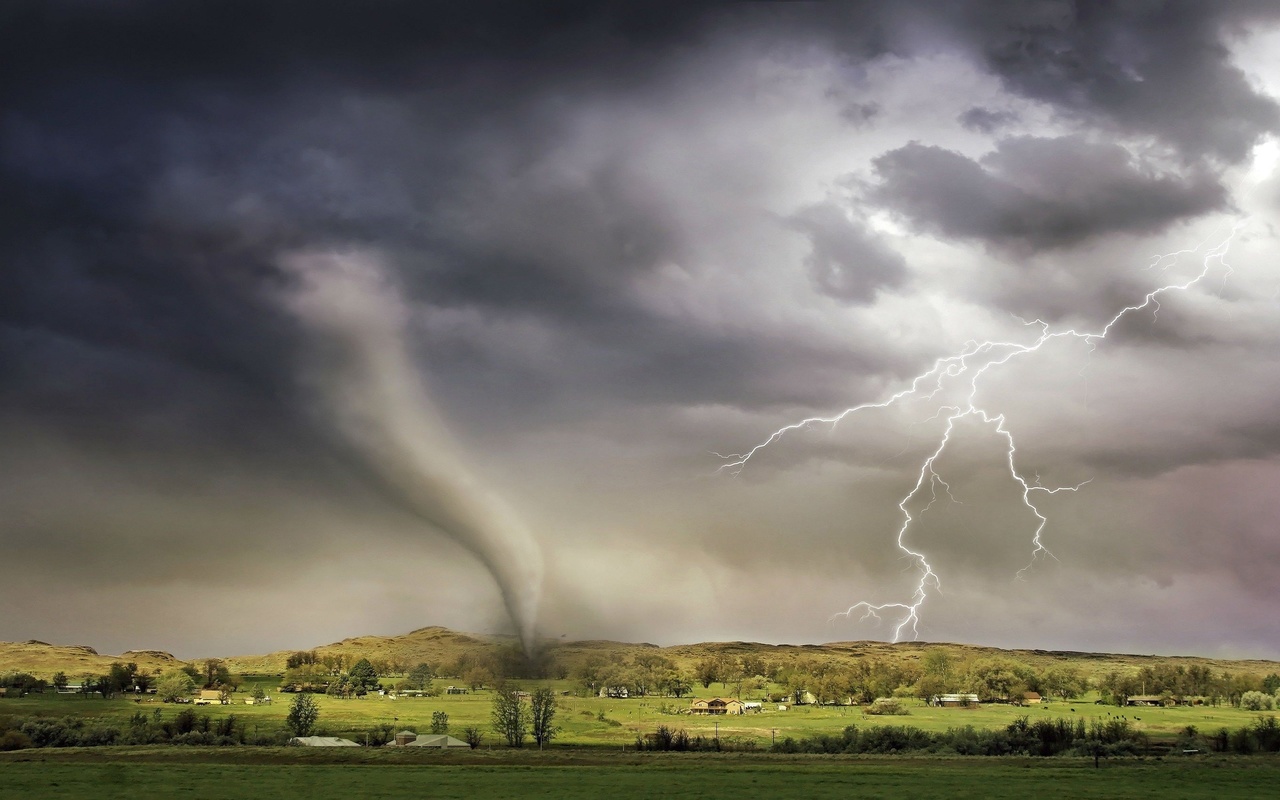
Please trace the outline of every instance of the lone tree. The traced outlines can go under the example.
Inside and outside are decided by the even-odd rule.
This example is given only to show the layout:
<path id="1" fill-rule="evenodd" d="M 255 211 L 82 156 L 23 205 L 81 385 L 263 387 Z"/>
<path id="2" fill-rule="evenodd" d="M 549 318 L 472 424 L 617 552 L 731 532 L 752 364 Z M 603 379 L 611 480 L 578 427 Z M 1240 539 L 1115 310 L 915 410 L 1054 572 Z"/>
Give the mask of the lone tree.
<path id="1" fill-rule="evenodd" d="M 355 687 L 358 694 L 364 694 L 364 690 L 375 689 L 378 684 L 378 674 L 368 659 L 362 658 L 352 666 L 348 674 L 349 681 Z"/>
<path id="2" fill-rule="evenodd" d="M 547 687 L 540 687 L 533 692 L 531 696 L 530 722 L 532 730 L 532 734 L 540 749 L 550 742 L 560 730 L 553 723 L 556 712 L 556 704 L 554 691 Z"/>
<path id="3" fill-rule="evenodd" d="M 430 690 L 434 673 L 432 667 L 428 664 L 424 663 L 420 663 L 411 670 L 406 679 L 409 688 L 421 690 Z"/>
<path id="4" fill-rule="evenodd" d="M 294 698 L 285 722 L 298 738 L 310 735 L 319 716 L 319 709 L 314 699 L 308 693 L 298 693 Z"/>
<path id="5" fill-rule="evenodd" d="M 527 733 L 529 716 L 524 707 L 516 687 L 508 686 L 495 690 L 491 715 L 493 730 L 503 736 L 510 747 L 522 747 Z"/>
<path id="6" fill-rule="evenodd" d="M 195 689 L 195 681 L 183 670 L 173 670 L 161 676 L 156 685 L 157 697 L 163 702 L 174 702 L 189 695 Z"/>
<path id="7" fill-rule="evenodd" d="M 231 676 L 228 668 L 221 659 L 212 658 L 204 660 L 203 669 L 204 688 L 215 688 L 232 683 Z"/>
<path id="8" fill-rule="evenodd" d="M 433 711 L 430 727 L 430 732 L 434 735 L 447 734 L 449 729 L 449 724 L 448 713 L 441 711 Z"/>

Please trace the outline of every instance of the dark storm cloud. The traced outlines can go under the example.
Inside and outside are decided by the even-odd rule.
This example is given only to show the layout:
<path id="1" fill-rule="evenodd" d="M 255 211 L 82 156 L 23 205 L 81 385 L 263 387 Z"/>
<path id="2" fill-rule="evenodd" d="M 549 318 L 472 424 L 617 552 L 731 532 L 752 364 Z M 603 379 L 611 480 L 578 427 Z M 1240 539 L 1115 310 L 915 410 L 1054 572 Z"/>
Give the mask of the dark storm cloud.
<path id="1" fill-rule="evenodd" d="M 1059 113 L 1127 135 L 1152 134 L 1189 158 L 1212 157 L 1230 162 L 1240 161 L 1265 132 L 1274 132 L 1280 122 L 1280 108 L 1273 99 L 1260 93 L 1232 61 L 1224 40 L 1280 13 L 1274 4 L 1250 2 L 1203 3 L 1190 0 L 1115 2 L 1006 2 L 951 4 L 941 15 L 956 25 L 938 34 L 950 42 L 964 42 L 1016 94 L 1051 105 Z"/>
<path id="2" fill-rule="evenodd" d="M 563 437 L 622 457 L 646 480 L 672 481 L 712 429 L 754 430 L 761 417 L 873 397 L 937 354 L 929 314 L 891 321 L 886 335 L 861 315 L 904 314 L 917 266 L 909 237 L 887 240 L 835 205 L 812 205 L 831 174 L 799 187 L 769 183 L 805 160 L 771 119 L 817 112 L 803 98 L 810 89 L 850 144 L 886 149 L 858 215 L 894 210 L 920 230 L 1012 251 L 1065 251 L 1117 233 L 1146 233 L 1229 205 L 1216 171 L 1275 125 L 1276 109 L 1230 63 L 1223 38 L 1267 9 L 1245 4 L 901 4 L 157 2 L 3 3 L 0 14 L 0 143 L 0 435 L 4 449 L 0 496 L 10 573 L 94 574 L 127 588 L 149 575 L 180 582 L 194 559 L 229 566 L 251 551 L 348 566 L 341 554 L 421 535 L 371 493 L 296 384 L 308 333 L 273 301 L 293 279 L 278 268 L 282 254 L 350 250 L 378 258 L 404 289 L 415 347 L 446 418 L 466 445 L 486 440 L 498 462 L 526 436 Z M 1031 99 L 1084 132 L 1080 137 L 1005 139 L 978 162 L 942 148 L 875 139 L 914 111 L 861 85 L 886 53 L 905 63 L 940 52 L 967 58 L 1019 97 L 974 97 L 960 124 L 989 135 L 1015 119 L 999 109 Z M 652 530 L 628 529 L 636 489 L 595 516 L 599 529 L 629 531 L 635 543 L 689 537 L 677 497 Z M 550 454 L 529 459 L 546 484 L 591 488 L 582 452 Z M 1150 140 L 1174 152 L 1165 171 L 1124 149 Z M 766 556 L 787 519 L 752 532 Z M 564 491 L 556 513 L 573 516 L 591 500 Z M 545 511 L 548 551 L 566 522 Z M 845 154 L 826 152 L 813 159 L 849 170 Z M 733 524 L 712 531 L 739 552 Z M 595 472 L 619 469 L 593 452 Z M 688 176 L 719 158 L 728 166 Z M 810 510 L 795 505 L 798 531 Z M 869 488 L 868 505 L 890 490 Z"/>
<path id="3" fill-rule="evenodd" d="M 431 68 L 481 61 L 506 62 L 514 75 L 533 64 L 546 71 L 587 58 L 599 60 L 695 39 L 700 20 L 719 3 L 658 3 L 643 4 L 574 2 L 535 4 L 516 2 L 416 3 L 382 0 L 364 3 L 257 2 L 202 0 L 177 6 L 157 0 L 128 0 L 112 3 L 8 3 L 3 12 L 3 30 L 22 33 L 8 37 L 0 63 L 27 79 L 26 84 L 82 78 L 87 67 L 155 84 L 210 79 L 214 90 L 233 82 L 268 91 L 280 88 L 277 81 L 290 74 L 316 79 L 363 84 L 372 89 L 449 85 L 467 74 L 440 74 Z"/>
<path id="4" fill-rule="evenodd" d="M 812 249 L 804 261 L 813 281 L 821 292 L 847 303 L 861 304 L 870 302 L 880 290 L 900 286 L 905 282 L 907 272 L 905 259 L 889 247 L 864 225 L 851 219 L 836 205 L 829 203 L 806 208 L 792 218 L 791 224 L 809 238 Z"/>
<path id="5" fill-rule="evenodd" d="M 1153 233 L 1174 222 L 1224 208 L 1227 202 L 1225 189 L 1210 174 L 1198 170 L 1185 174 L 1159 172 L 1116 144 L 1094 143 L 1075 136 L 1055 138 L 1019 137 L 1000 141 L 995 151 L 977 162 L 951 150 L 912 143 L 876 158 L 873 163 L 879 183 L 869 188 L 870 201 L 890 208 L 907 218 L 919 230 L 945 237 L 978 240 L 990 245 L 1023 252 L 1068 247 L 1095 237 L 1118 233 Z"/>

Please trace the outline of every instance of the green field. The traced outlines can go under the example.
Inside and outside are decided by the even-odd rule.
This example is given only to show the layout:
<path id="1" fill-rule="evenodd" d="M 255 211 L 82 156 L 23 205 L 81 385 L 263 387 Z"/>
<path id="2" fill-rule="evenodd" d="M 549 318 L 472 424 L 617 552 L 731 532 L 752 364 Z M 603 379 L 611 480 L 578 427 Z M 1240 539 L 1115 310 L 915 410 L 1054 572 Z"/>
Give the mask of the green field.
<path id="1" fill-rule="evenodd" d="M 168 747 L 47 750 L 0 754 L 0 798 L 139 798 L 187 796 L 202 798 L 326 798 L 381 797 L 474 798 L 543 797 L 568 798 L 754 798 L 777 797 L 834 798 L 1150 798 L 1256 798 L 1272 795 L 1280 778 L 1280 760 L 1269 758 L 1122 759 L 1094 769 L 1091 762 L 1074 759 L 987 759 L 887 758 L 718 754 L 610 754 L 602 752 L 513 753 L 509 751 L 445 753 L 237 748 L 216 749 Z"/>
<path id="2" fill-rule="evenodd" d="M 990 703 L 971 709 L 930 707 L 917 700 L 905 700 L 910 713 L 902 716 L 867 716 L 856 706 L 794 706 L 783 712 L 768 703 L 763 713 L 709 719 L 676 712 L 689 707 L 689 698 L 608 699 L 561 695 L 556 723 L 562 728 L 555 745 L 630 747 L 638 735 L 651 732 L 660 725 L 685 729 L 692 735 L 716 736 L 723 740 L 767 749 L 774 739 L 838 733 L 846 726 L 909 725 L 933 732 L 969 725 L 979 728 L 1004 728 L 1017 717 L 1087 719 L 1123 716 L 1154 741 L 1171 740 L 1189 724 L 1205 734 L 1223 727 L 1234 729 L 1253 723 L 1258 714 L 1229 706 L 1116 708 L 1086 700 L 1022 707 Z M 433 712 L 443 711 L 449 715 L 450 731 L 456 735 L 466 726 L 477 726 L 486 732 L 486 747 L 498 740 L 489 730 L 492 693 L 483 690 L 465 695 L 390 698 L 374 695 L 350 701 L 314 694 L 320 706 L 319 733 L 363 740 L 363 731 L 383 723 L 427 731 Z M 130 697 L 113 699 L 46 693 L 0 701 L 0 717 L 71 716 L 102 719 L 123 727 L 136 712 L 171 718 L 189 705 L 162 704 L 149 697 L 139 702 Z M 282 731 L 292 695 L 276 693 L 274 678 L 245 678 L 242 691 L 260 681 L 276 700 L 272 706 L 243 705 L 246 690 L 236 695 L 237 704 L 201 706 L 194 710 L 216 719 L 234 713 L 249 733 Z M 563 693 L 573 688 L 571 681 L 525 682 L 524 686 L 548 685 Z M 716 689 L 698 691 L 698 696 L 713 696 Z"/>

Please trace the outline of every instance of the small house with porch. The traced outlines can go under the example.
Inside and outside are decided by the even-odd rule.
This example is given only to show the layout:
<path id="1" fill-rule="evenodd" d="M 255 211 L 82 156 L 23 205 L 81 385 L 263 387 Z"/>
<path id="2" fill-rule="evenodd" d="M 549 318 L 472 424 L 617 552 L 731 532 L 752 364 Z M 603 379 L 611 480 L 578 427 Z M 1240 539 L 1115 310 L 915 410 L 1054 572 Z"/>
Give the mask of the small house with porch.
<path id="1" fill-rule="evenodd" d="M 734 698 L 721 698 L 717 697 L 708 699 L 695 699 L 690 705 L 690 713 L 697 715 L 739 715 L 744 713 L 745 707 L 743 702 Z"/>

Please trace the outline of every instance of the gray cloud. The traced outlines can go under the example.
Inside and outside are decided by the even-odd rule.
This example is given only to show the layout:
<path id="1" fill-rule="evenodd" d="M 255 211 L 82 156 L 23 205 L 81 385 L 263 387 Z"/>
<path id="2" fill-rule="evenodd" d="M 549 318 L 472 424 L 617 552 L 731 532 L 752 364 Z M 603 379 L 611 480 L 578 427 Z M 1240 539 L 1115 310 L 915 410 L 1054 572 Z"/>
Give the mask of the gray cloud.
<path id="1" fill-rule="evenodd" d="M 1095 237 L 1118 233 L 1145 234 L 1160 231 L 1173 222 L 1223 208 L 1227 202 L 1225 190 L 1211 175 L 1195 170 L 1186 175 L 1158 171 L 1117 144 L 1094 143 L 1075 136 L 1055 138 L 1017 137 L 1000 141 L 995 151 L 977 162 L 953 151 L 914 142 L 876 158 L 873 163 L 879 182 L 869 189 L 869 198 L 902 214 L 920 231 L 947 237 L 975 239 L 988 244 L 1024 252 L 1069 247 Z"/>
<path id="2" fill-rule="evenodd" d="M 961 125 L 967 129 L 987 134 L 991 134 L 1008 125 L 1018 121 L 1019 117 L 1015 112 L 976 106 L 968 109 L 957 118 Z"/>
<path id="3" fill-rule="evenodd" d="M 863 225 L 851 219 L 836 205 L 828 203 L 807 208 L 792 217 L 791 223 L 810 239 L 811 249 L 804 262 L 816 286 L 824 293 L 846 303 L 868 303 L 881 290 L 900 286 L 906 281 L 906 261 Z"/>
<path id="4" fill-rule="evenodd" d="M 971 45 L 1011 92 L 1049 105 L 1090 125 L 1122 132 L 1155 135 L 1192 159 L 1208 156 L 1231 162 L 1241 161 L 1263 134 L 1275 131 L 1280 121 L 1280 105 L 1257 90 L 1232 62 L 1225 38 L 1276 16 L 1276 9 L 1264 3 L 1214 3 L 1176 2 L 1140 3 L 1074 3 L 1068 2 L 959 4 L 950 11 L 971 31 Z"/>

